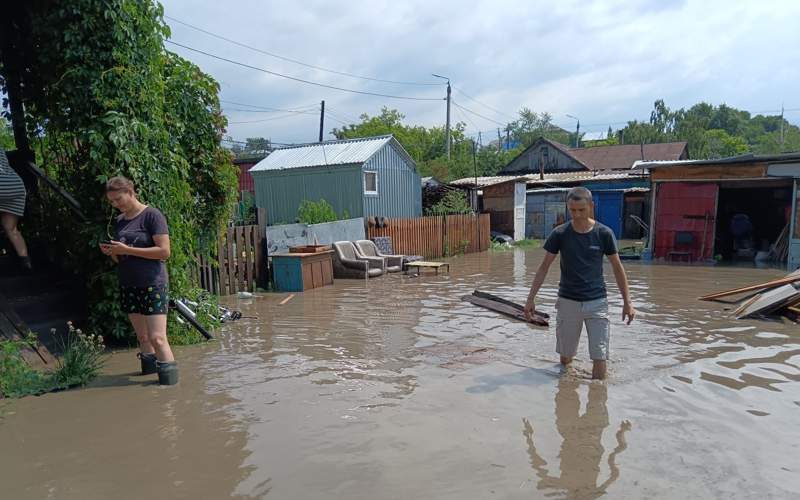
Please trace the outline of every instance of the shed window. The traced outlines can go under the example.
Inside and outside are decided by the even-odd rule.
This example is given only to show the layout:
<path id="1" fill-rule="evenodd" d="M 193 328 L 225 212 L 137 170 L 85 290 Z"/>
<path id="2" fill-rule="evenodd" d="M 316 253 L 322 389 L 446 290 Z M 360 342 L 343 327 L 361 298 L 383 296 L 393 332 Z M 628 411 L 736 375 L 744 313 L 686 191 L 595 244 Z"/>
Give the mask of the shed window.
<path id="1" fill-rule="evenodd" d="M 377 172 L 364 172 L 364 190 L 365 194 L 371 194 L 376 195 L 378 194 L 377 185 Z"/>

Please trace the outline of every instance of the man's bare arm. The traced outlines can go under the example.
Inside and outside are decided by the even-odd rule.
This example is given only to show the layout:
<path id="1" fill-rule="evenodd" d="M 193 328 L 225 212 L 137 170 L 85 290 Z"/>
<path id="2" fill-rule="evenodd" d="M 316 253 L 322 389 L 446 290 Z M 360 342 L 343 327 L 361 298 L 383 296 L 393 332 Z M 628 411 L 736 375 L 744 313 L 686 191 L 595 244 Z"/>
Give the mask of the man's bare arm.
<path id="1" fill-rule="evenodd" d="M 611 263 L 616 282 L 623 298 L 623 321 L 627 320 L 627 324 L 630 324 L 634 319 L 636 312 L 633 307 L 630 297 L 629 285 L 625 271 L 618 254 L 608 255 L 609 262 Z"/>
<path id="2" fill-rule="evenodd" d="M 534 309 L 534 300 L 545 279 L 551 265 L 557 256 L 557 255 L 546 251 L 545 256 L 536 272 L 525 306 L 524 311 L 526 318 L 531 319 Z"/>

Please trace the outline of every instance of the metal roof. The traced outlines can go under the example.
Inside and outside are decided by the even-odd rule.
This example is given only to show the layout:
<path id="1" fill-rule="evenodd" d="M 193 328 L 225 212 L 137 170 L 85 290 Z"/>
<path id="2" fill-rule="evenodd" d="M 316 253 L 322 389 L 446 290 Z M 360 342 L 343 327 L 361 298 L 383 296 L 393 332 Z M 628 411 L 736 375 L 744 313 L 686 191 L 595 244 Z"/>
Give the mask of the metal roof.
<path id="1" fill-rule="evenodd" d="M 765 155 L 758 155 L 750 153 L 736 156 L 716 159 L 663 161 L 636 161 L 630 169 L 647 169 L 667 167 L 686 166 L 703 166 L 721 164 L 750 164 L 758 162 L 767 162 L 771 163 L 800 161 L 800 152 L 792 152 L 788 153 Z"/>
<path id="2" fill-rule="evenodd" d="M 477 177 L 477 187 L 486 187 L 518 179 L 523 179 L 527 176 L 520 176 L 493 176 Z M 459 179 L 448 183 L 452 185 L 464 187 L 476 187 L 476 176 Z"/>
<path id="3" fill-rule="evenodd" d="M 542 184 L 553 184 L 577 182 L 605 181 L 610 180 L 641 179 L 647 179 L 647 176 L 637 172 L 621 171 L 598 171 L 579 171 L 544 174 L 544 178 L 540 179 L 540 174 L 528 174 L 521 176 L 504 176 L 478 177 L 478 187 L 486 187 L 511 181 L 524 182 L 529 185 Z M 467 177 L 450 182 L 449 184 L 464 187 L 475 187 L 475 177 Z"/>
<path id="4" fill-rule="evenodd" d="M 413 165 L 416 165 L 411 157 L 391 135 L 373 137 L 321 142 L 276 149 L 268 156 L 251 168 L 250 172 L 291 169 L 296 168 L 353 164 L 362 164 L 366 162 L 384 146 L 391 143 L 395 148 L 397 152 Z"/>

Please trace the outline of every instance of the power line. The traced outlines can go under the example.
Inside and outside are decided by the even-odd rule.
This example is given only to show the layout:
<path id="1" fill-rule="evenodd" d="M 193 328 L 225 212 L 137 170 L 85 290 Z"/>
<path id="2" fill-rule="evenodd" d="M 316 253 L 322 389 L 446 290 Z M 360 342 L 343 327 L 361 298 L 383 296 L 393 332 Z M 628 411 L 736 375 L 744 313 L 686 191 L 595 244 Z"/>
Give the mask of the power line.
<path id="1" fill-rule="evenodd" d="M 493 119 L 489 118 L 470 109 L 460 105 L 454 101 L 452 103 L 454 106 L 474 115 L 501 126 L 505 127 L 508 123 L 502 123 Z"/>
<path id="2" fill-rule="evenodd" d="M 435 82 L 421 82 L 399 81 L 376 78 L 353 74 L 313 65 L 294 59 L 263 50 L 231 39 L 195 26 L 167 15 L 164 15 L 165 18 L 173 21 L 208 35 L 251 50 L 282 60 L 317 70 L 354 78 L 364 80 L 401 85 L 422 86 L 435 86 L 444 85 L 443 83 Z"/>
<path id="3" fill-rule="evenodd" d="M 453 87 L 455 90 L 467 98 L 488 109 L 500 115 L 504 116 L 513 120 L 516 120 L 520 117 L 515 117 L 513 116 L 498 110 L 486 104 L 481 102 L 467 94 L 460 89 L 455 87 Z"/>
<path id="4" fill-rule="evenodd" d="M 275 113 L 276 111 L 263 110 L 251 109 L 225 108 L 221 108 L 225 112 L 232 112 L 255 113 Z M 308 114 L 317 115 L 320 114 L 316 111 L 294 111 L 288 110 L 285 112 L 296 114 Z"/>
<path id="5" fill-rule="evenodd" d="M 259 123 L 277 120 L 293 117 L 297 117 L 298 113 L 291 114 L 273 117 L 265 119 L 246 121 L 234 121 L 228 122 L 229 125 L 238 124 L 244 124 Z"/>
<path id="6" fill-rule="evenodd" d="M 406 96 L 401 96 L 386 94 L 363 91 L 334 86 L 311 81 L 283 74 L 230 59 L 213 54 L 178 43 L 171 40 L 165 40 L 165 42 L 198 53 L 233 64 L 291 80 L 307 84 L 351 93 L 396 99 L 420 101 L 440 101 L 444 98 L 429 98 Z"/>
<path id="7" fill-rule="evenodd" d="M 231 101 L 225 100 L 220 99 L 220 102 L 239 106 L 243 106 L 257 109 L 262 110 L 269 112 L 301 112 L 301 110 L 306 110 L 312 108 L 318 108 L 319 104 L 317 103 L 309 105 L 296 107 L 293 109 L 286 109 L 271 107 L 250 104 Z"/>

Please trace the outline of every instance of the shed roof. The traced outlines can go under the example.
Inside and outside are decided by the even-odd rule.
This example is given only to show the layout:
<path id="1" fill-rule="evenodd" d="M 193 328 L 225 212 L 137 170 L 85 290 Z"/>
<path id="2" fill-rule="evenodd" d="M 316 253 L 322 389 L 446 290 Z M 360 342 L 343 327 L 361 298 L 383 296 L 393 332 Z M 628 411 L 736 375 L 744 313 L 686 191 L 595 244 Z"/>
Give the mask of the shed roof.
<path id="1" fill-rule="evenodd" d="M 724 164 L 732 166 L 759 163 L 776 163 L 800 161 L 800 152 L 790 152 L 788 153 L 766 155 L 758 155 L 750 153 L 736 156 L 716 159 L 696 160 L 658 161 L 638 161 L 633 164 L 632 169 L 642 169 L 649 170 L 655 168 L 686 166 L 703 166 Z"/>
<path id="2" fill-rule="evenodd" d="M 648 178 L 639 171 L 623 171 L 616 170 L 612 171 L 581 171 L 565 172 L 545 174 L 540 180 L 540 174 L 528 174 L 520 176 L 503 176 L 477 177 L 478 187 L 486 187 L 511 181 L 524 182 L 529 185 L 542 184 L 554 184 L 580 182 L 624 180 L 629 179 L 644 179 Z M 451 185 L 463 187 L 475 187 L 475 177 L 467 177 L 450 182 Z"/>
<path id="3" fill-rule="evenodd" d="M 397 152 L 413 165 L 417 165 L 395 138 L 391 135 L 373 137 L 319 142 L 293 146 L 277 149 L 250 169 L 251 172 L 278 170 L 323 166 L 362 164 L 366 162 L 382 148 L 387 144 L 391 144 Z"/>
<path id="4" fill-rule="evenodd" d="M 635 162 L 643 160 L 657 160 L 670 161 L 679 160 L 686 150 L 687 142 L 672 142 L 640 145 L 636 144 L 600 146 L 595 147 L 570 149 L 568 153 L 586 165 L 589 169 L 596 170 L 625 169 L 630 168 Z"/>

